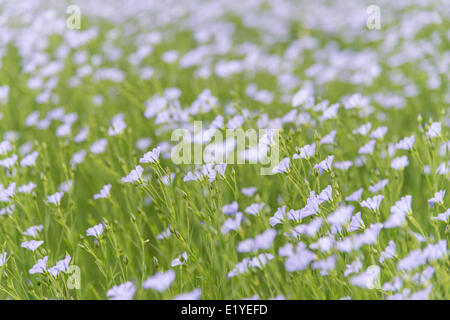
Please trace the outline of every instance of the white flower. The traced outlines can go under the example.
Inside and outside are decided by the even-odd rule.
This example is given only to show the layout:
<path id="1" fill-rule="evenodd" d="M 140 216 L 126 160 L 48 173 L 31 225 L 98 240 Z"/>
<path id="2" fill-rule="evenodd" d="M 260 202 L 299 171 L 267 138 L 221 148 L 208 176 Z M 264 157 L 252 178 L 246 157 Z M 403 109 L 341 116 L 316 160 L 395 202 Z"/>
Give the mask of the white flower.
<path id="1" fill-rule="evenodd" d="M 361 147 L 358 152 L 360 153 L 358 154 L 371 154 L 373 153 L 376 142 L 376 140 L 370 140 L 369 142 Z"/>
<path id="2" fill-rule="evenodd" d="M 68 255 L 66 255 L 64 259 L 57 262 L 56 265 L 48 269 L 48 271 L 52 276 L 57 277 L 57 275 L 61 272 L 66 272 L 67 268 L 68 269 L 71 259 L 72 258 Z"/>
<path id="3" fill-rule="evenodd" d="M 330 171 L 331 169 L 334 158 L 334 155 L 330 155 L 332 156 L 328 156 L 326 159 L 319 163 L 314 166 L 315 167 L 313 168 L 318 170 L 320 175 L 324 172 L 322 171 Z"/>
<path id="4" fill-rule="evenodd" d="M 432 196 L 432 198 L 428 200 L 428 202 L 431 207 L 435 204 L 438 204 L 443 203 L 444 195 L 445 197 L 446 190 L 442 190 L 440 191 L 435 193 L 433 198 Z"/>
<path id="5" fill-rule="evenodd" d="M 335 137 L 337 132 L 335 131 L 337 130 L 334 130 L 332 131 L 321 139 L 320 144 L 324 145 L 325 144 L 333 144 L 334 142 Z"/>
<path id="6" fill-rule="evenodd" d="M 188 256 L 189 255 L 185 252 L 184 252 L 181 254 L 171 262 L 171 267 L 174 267 L 179 265 L 183 265 L 187 262 Z"/>
<path id="7" fill-rule="evenodd" d="M 354 208 L 354 207 L 350 205 L 351 206 L 340 206 L 334 213 L 330 214 L 327 218 L 327 222 L 331 224 L 337 224 L 342 225 L 346 223 L 347 221 L 351 219 Z"/>
<path id="8" fill-rule="evenodd" d="M 162 59 L 163 61 L 169 64 L 176 62 L 176 61 L 178 58 L 178 52 L 175 50 L 171 50 L 164 53 L 163 52 Z"/>
<path id="9" fill-rule="evenodd" d="M 73 180 L 70 179 L 66 181 L 60 184 L 62 185 L 59 186 L 59 190 L 63 192 L 68 192 L 72 189 L 73 185 Z"/>
<path id="10" fill-rule="evenodd" d="M 200 298 L 202 291 L 200 288 L 197 288 L 193 290 L 193 291 L 178 295 L 175 298 L 174 296 L 174 300 L 197 300 Z"/>
<path id="11" fill-rule="evenodd" d="M 175 272 L 172 270 L 170 270 L 164 273 L 159 272 L 144 281 L 142 287 L 145 289 L 153 289 L 159 292 L 162 292 L 166 290 L 175 279 Z"/>
<path id="12" fill-rule="evenodd" d="M 364 227 L 364 223 L 361 217 L 361 212 L 357 212 L 352 218 L 352 219 L 350 223 L 347 228 L 347 230 L 348 232 L 352 232 L 360 229 Z"/>
<path id="13" fill-rule="evenodd" d="M 355 130 L 353 130 L 353 134 L 359 134 L 363 136 L 366 136 L 370 131 L 372 127 L 372 125 L 370 122 L 361 126 Z"/>
<path id="14" fill-rule="evenodd" d="M 157 162 L 161 151 L 160 147 L 157 147 L 152 150 L 153 151 L 148 152 L 141 158 L 139 162 L 142 163 L 153 163 Z"/>
<path id="15" fill-rule="evenodd" d="M 445 175 L 449 174 L 450 170 L 450 161 L 441 163 L 436 170 L 436 174 Z"/>
<path id="16" fill-rule="evenodd" d="M 291 158 L 287 157 L 283 159 L 282 158 L 281 162 L 272 169 L 272 173 L 283 173 L 289 170 L 290 163 L 290 159 Z"/>
<path id="17" fill-rule="evenodd" d="M 395 257 L 396 253 L 396 246 L 395 242 L 391 240 L 388 245 L 385 249 L 381 254 L 380 257 L 379 262 L 382 263 L 386 260 Z"/>
<path id="18" fill-rule="evenodd" d="M 37 262 L 29 271 L 30 274 L 43 273 L 47 270 L 47 266 L 48 256 L 46 256 L 43 258 L 38 260 Z"/>
<path id="19" fill-rule="evenodd" d="M 233 230 L 237 230 L 240 226 L 243 219 L 243 215 L 241 212 L 237 212 L 234 219 L 232 218 L 228 218 L 223 224 L 221 228 L 221 233 L 224 234 L 224 235 Z"/>
<path id="20" fill-rule="evenodd" d="M 447 222 L 450 216 L 450 210 L 449 208 L 446 212 L 438 214 L 438 216 L 436 217 L 432 217 L 432 219 L 444 222 Z"/>
<path id="21" fill-rule="evenodd" d="M 285 267 L 288 272 L 292 272 L 306 269 L 308 266 L 315 258 L 316 257 L 314 253 L 306 249 L 298 248 L 296 253 L 288 257 L 285 262 Z"/>
<path id="22" fill-rule="evenodd" d="M 98 224 L 86 230 L 86 235 L 89 236 L 93 236 L 96 238 L 97 238 L 102 234 L 104 230 L 104 226 L 103 223 Z"/>
<path id="23" fill-rule="evenodd" d="M 256 215 L 264 208 L 265 204 L 263 203 L 254 203 L 245 209 L 245 213 L 252 215 Z"/>
<path id="24" fill-rule="evenodd" d="M 83 127 L 79 132 L 74 138 L 74 140 L 76 143 L 80 143 L 86 140 L 88 136 L 89 132 L 89 128 L 87 127 Z"/>
<path id="25" fill-rule="evenodd" d="M 93 198 L 95 200 L 103 198 L 107 198 L 109 196 L 112 185 L 110 184 L 103 186 L 99 193 L 94 195 Z"/>
<path id="26" fill-rule="evenodd" d="M 9 99 L 9 93 L 10 89 L 9 86 L 5 85 L 1 85 L 0 88 L 0 105 L 8 103 Z"/>
<path id="27" fill-rule="evenodd" d="M 377 211 L 380 204 L 384 197 L 383 195 L 378 195 L 371 198 L 369 198 L 365 200 L 360 203 L 361 206 L 364 207 L 368 208 L 373 211 Z"/>
<path id="28" fill-rule="evenodd" d="M 124 120 L 124 115 L 121 113 L 120 113 L 113 117 L 111 124 L 108 130 L 108 134 L 109 136 L 113 136 L 117 135 L 121 133 L 125 130 L 127 126 Z"/>
<path id="29" fill-rule="evenodd" d="M 247 239 L 243 241 L 240 242 L 237 247 L 237 251 L 240 252 L 249 252 L 256 251 L 260 249 L 269 249 L 272 245 L 274 239 L 277 233 L 276 230 L 272 229 L 267 229 L 266 231 L 252 239 Z"/>
<path id="30" fill-rule="evenodd" d="M 56 193 L 51 195 L 47 197 L 47 203 L 54 204 L 58 205 L 60 202 L 64 194 L 64 192 L 56 192 Z"/>
<path id="31" fill-rule="evenodd" d="M 148 148 L 151 145 L 152 141 L 150 138 L 141 138 L 136 141 L 136 148 L 138 148 L 140 150 L 144 150 Z"/>
<path id="32" fill-rule="evenodd" d="M 37 151 L 35 151 L 26 156 L 21 160 L 20 165 L 23 167 L 34 166 L 37 158 L 39 154 Z"/>
<path id="33" fill-rule="evenodd" d="M 38 226 L 33 226 L 28 228 L 27 230 L 23 232 L 24 235 L 33 236 L 31 237 L 36 237 L 38 234 L 38 232 L 42 231 L 43 227 L 42 225 L 36 225 Z"/>
<path id="34" fill-rule="evenodd" d="M 379 281 L 380 270 L 381 270 L 379 266 L 373 265 L 372 265 L 364 272 L 356 276 L 354 276 L 350 279 L 350 283 L 355 286 L 358 286 L 364 288 L 371 289 L 376 288 L 380 286 Z"/>
<path id="35" fill-rule="evenodd" d="M 433 122 L 430 126 L 427 132 L 426 131 L 426 135 L 428 138 L 432 138 L 440 136 L 441 132 L 441 123 L 439 122 Z"/>
<path id="36" fill-rule="evenodd" d="M 314 143 L 310 145 L 306 145 L 301 148 L 300 147 L 300 152 L 299 154 L 295 154 L 293 155 L 293 159 L 307 159 L 311 157 L 315 154 L 316 150 L 316 144 Z"/>
<path id="37" fill-rule="evenodd" d="M 7 253 L 6 251 L 1 254 L 0 255 L 0 267 L 4 265 L 6 261 Z"/>
<path id="38" fill-rule="evenodd" d="M 16 187 L 16 183 L 12 182 L 14 183 L 9 184 L 9 186 L 5 189 L 3 189 L 3 185 L 0 184 L 0 202 L 10 202 L 14 196 L 15 195 Z"/>
<path id="39" fill-rule="evenodd" d="M 241 191 L 245 196 L 250 197 L 252 196 L 257 192 L 257 188 L 255 187 L 250 187 L 248 188 L 242 188 Z"/>
<path id="40" fill-rule="evenodd" d="M 10 142 L 11 141 L 6 140 L 1 142 L 0 143 L 0 155 L 6 154 L 8 152 L 12 150 L 12 146 Z"/>
<path id="41" fill-rule="evenodd" d="M 404 168 L 409 165 L 409 161 L 407 156 L 403 156 L 395 158 L 391 161 L 391 167 L 396 170 L 399 170 Z"/>
<path id="42" fill-rule="evenodd" d="M 383 127 L 379 127 L 370 133 L 369 137 L 372 138 L 376 139 L 380 139 L 384 137 L 384 136 L 387 132 L 388 128 L 384 126 Z"/>
<path id="43" fill-rule="evenodd" d="M 32 240 L 30 241 L 26 241 L 22 242 L 21 247 L 25 248 L 29 250 L 34 251 L 40 246 L 42 245 L 44 241 L 40 241 Z"/>
<path id="44" fill-rule="evenodd" d="M 142 174 L 144 170 L 141 166 L 138 165 L 137 167 L 130 172 L 127 176 L 122 178 L 122 182 L 129 183 L 137 182 L 142 180 Z"/>
<path id="45" fill-rule="evenodd" d="M 105 139 L 103 138 L 93 143 L 90 147 L 90 151 L 94 154 L 100 154 L 104 152 L 108 143 L 109 142 Z"/>
<path id="46" fill-rule="evenodd" d="M 293 107 L 297 107 L 305 103 L 309 99 L 311 98 L 314 93 L 314 90 L 312 86 L 307 84 L 305 86 L 298 91 L 296 93 L 293 97 L 292 100 L 292 105 Z"/>
<path id="47" fill-rule="evenodd" d="M 86 156 L 87 152 L 84 150 L 79 150 L 81 151 L 74 153 L 70 162 L 72 167 L 75 168 L 77 164 L 79 164 L 83 162 Z"/>
<path id="48" fill-rule="evenodd" d="M 368 187 L 369 191 L 373 192 L 371 193 L 376 193 L 383 189 L 387 184 L 389 181 L 388 179 L 384 179 L 375 184 L 376 185 L 370 186 Z"/>
<path id="49" fill-rule="evenodd" d="M 357 257 L 351 264 L 347 264 L 346 267 L 346 271 L 345 269 L 344 276 L 346 277 L 351 274 L 359 272 L 363 266 L 360 258 L 361 257 Z"/>
<path id="50" fill-rule="evenodd" d="M 8 169 L 9 169 L 14 166 L 14 165 L 18 159 L 18 156 L 15 154 L 11 155 L 13 156 L 0 160 L 0 166 L 5 168 Z"/>
<path id="51" fill-rule="evenodd" d="M 394 206 L 391 207 L 391 214 L 390 216 L 384 224 L 385 229 L 386 228 L 391 228 L 398 227 L 402 226 L 404 222 L 406 219 L 406 215 L 411 212 L 411 205 L 412 197 L 409 195 L 406 196 L 397 201 Z"/>
<path id="52" fill-rule="evenodd" d="M 395 147 L 398 149 L 402 149 L 407 150 L 411 149 L 413 146 L 415 141 L 415 137 L 413 136 L 409 137 L 406 137 L 399 142 L 397 143 Z"/>
<path id="53" fill-rule="evenodd" d="M 352 201 L 359 202 L 359 201 L 361 198 L 363 191 L 363 189 L 361 188 L 354 192 L 350 195 L 345 198 L 346 201 Z"/>
<path id="54" fill-rule="evenodd" d="M 235 201 L 232 202 L 232 203 L 224 205 L 222 208 L 222 212 L 227 215 L 235 215 L 238 211 L 238 203 Z"/>
<path id="55" fill-rule="evenodd" d="M 134 283 L 129 281 L 124 283 L 117 286 L 112 287 L 107 293 L 107 296 L 110 297 L 110 300 L 132 300 L 137 289 L 135 284 Z"/>

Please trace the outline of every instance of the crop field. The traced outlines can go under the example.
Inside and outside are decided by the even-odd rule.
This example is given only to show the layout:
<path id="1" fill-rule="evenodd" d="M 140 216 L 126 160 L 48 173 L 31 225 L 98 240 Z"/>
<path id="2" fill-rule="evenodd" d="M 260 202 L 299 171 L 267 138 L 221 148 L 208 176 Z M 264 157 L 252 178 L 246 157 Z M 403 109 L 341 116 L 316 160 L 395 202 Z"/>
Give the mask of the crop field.
<path id="1" fill-rule="evenodd" d="M 239 299 L 335 300 L 342 299 L 450 299 L 449 223 L 450 219 L 450 1 L 378 0 L 312 1 L 290 0 L 126 0 L 72 1 L 0 0 L 0 299 L 139 299 Z"/>

